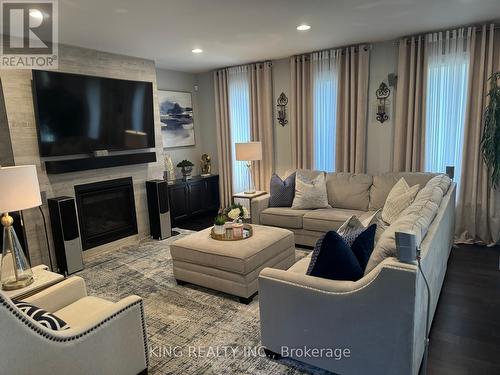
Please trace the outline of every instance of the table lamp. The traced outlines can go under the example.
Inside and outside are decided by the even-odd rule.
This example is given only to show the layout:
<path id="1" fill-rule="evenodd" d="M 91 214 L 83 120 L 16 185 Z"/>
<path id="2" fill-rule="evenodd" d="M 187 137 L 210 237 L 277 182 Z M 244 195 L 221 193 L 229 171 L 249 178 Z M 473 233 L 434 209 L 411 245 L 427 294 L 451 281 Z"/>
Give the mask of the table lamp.
<path id="1" fill-rule="evenodd" d="M 9 212 L 22 210 L 42 205 L 36 169 L 35 165 L 26 165 L 27 166 L 0 167 L 0 205 L 1 223 L 3 227 L 3 243 L 2 248 L 1 271 L 0 277 L 3 290 L 13 290 L 22 288 L 28 286 L 34 281 L 32 271 L 29 263 L 25 255 L 12 225 L 14 220 L 9 214 Z"/>
<path id="2" fill-rule="evenodd" d="M 236 160 L 241 161 L 246 161 L 246 165 L 248 169 L 249 179 L 249 186 L 248 190 L 243 193 L 248 194 L 253 194 L 256 192 L 253 179 L 252 170 L 252 161 L 262 160 L 262 142 L 249 142 L 247 143 L 235 143 L 236 155 Z"/>

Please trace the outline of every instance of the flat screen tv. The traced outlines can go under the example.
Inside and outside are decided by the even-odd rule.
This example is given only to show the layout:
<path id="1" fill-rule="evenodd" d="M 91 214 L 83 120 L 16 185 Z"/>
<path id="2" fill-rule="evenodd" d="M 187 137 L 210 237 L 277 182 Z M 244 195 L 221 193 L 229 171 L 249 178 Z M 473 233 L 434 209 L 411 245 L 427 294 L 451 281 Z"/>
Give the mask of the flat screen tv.
<path id="1" fill-rule="evenodd" d="M 44 157 L 91 153 L 98 150 L 107 150 L 111 151 L 150 148 L 155 146 L 154 129 L 152 83 L 148 82 L 123 80 L 48 71 L 33 70 L 33 94 L 38 133 L 40 155 Z"/>

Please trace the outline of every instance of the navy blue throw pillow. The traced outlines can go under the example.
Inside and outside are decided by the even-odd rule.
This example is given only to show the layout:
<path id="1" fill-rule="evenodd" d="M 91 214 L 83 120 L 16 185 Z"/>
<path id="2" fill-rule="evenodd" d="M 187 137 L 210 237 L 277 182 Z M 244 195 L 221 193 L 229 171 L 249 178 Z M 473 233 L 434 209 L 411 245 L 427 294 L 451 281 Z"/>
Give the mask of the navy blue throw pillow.
<path id="1" fill-rule="evenodd" d="M 270 194 L 269 207 L 291 207 L 292 205 L 295 193 L 295 180 L 296 174 L 295 172 L 283 180 L 276 174 L 273 174 L 271 178 L 270 185 Z"/>
<path id="2" fill-rule="evenodd" d="M 374 243 L 377 226 L 376 224 L 372 224 L 367 228 L 360 233 L 352 243 L 351 249 L 358 261 L 361 268 L 364 272 L 369 259 L 374 248 Z"/>
<path id="3" fill-rule="evenodd" d="M 329 231 L 323 237 L 318 240 L 312 255 L 310 264 L 306 274 L 308 275 L 335 280 L 345 280 L 354 281 L 358 280 L 362 277 L 364 272 L 360 265 L 358 260 L 348 244 L 339 234 L 334 231 Z"/>

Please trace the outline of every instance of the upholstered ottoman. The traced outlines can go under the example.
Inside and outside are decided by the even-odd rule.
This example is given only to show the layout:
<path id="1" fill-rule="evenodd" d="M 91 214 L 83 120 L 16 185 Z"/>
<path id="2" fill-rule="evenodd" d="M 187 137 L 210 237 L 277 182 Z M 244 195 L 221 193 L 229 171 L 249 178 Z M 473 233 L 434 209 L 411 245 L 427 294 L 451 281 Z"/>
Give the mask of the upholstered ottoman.
<path id="1" fill-rule="evenodd" d="M 253 236 L 247 239 L 236 241 L 220 241 L 210 238 L 210 228 L 189 235 L 174 242 L 171 246 L 171 254 L 173 261 L 173 272 L 176 279 L 179 284 L 191 283 L 235 295 L 239 297 L 242 303 L 250 303 L 253 297 L 258 292 L 258 275 L 263 268 L 268 267 L 283 269 L 287 269 L 295 263 L 295 251 L 294 236 L 292 232 L 286 229 L 256 225 L 253 225 Z"/>

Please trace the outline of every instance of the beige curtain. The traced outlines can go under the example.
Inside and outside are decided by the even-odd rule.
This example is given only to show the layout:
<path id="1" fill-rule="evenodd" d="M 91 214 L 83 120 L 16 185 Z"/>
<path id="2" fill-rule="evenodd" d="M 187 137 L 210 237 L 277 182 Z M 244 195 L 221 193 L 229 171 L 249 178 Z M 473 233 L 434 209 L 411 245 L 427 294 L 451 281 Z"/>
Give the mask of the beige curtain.
<path id="1" fill-rule="evenodd" d="M 229 108 L 228 85 L 228 74 L 227 69 L 222 69 L 214 72 L 214 84 L 215 102 L 217 141 L 218 161 L 219 179 L 220 201 L 221 207 L 227 207 L 232 201 L 232 177 L 231 146 L 230 125 Z"/>
<path id="2" fill-rule="evenodd" d="M 394 147 L 393 170 L 414 172 L 423 170 L 424 166 L 425 144 L 425 111 L 427 70 L 426 63 L 427 57 L 424 38 L 419 36 L 404 38 L 399 41 L 398 76 L 398 84 L 396 96 L 396 104 L 394 138 Z"/>
<path id="3" fill-rule="evenodd" d="M 468 100 L 465 129 L 461 184 L 458 198 L 456 228 L 457 241 L 461 243 L 480 243 L 492 245 L 500 241 L 500 189 L 496 191 L 492 189 L 488 179 L 487 169 L 483 161 L 480 144 L 482 135 L 484 116 L 484 110 L 488 102 L 486 95 L 489 88 L 488 78 L 495 72 L 500 70 L 500 32 L 494 30 L 494 25 L 484 26 L 479 30 L 474 30 L 470 43 L 471 54 L 469 67 Z"/>
<path id="4" fill-rule="evenodd" d="M 289 111 L 290 115 L 292 164 L 294 168 L 307 169 L 312 169 L 313 165 L 313 123 L 312 112 L 311 67 L 309 55 L 303 55 L 299 56 L 292 56 L 290 59 L 291 83 L 290 104 Z"/>
<path id="5" fill-rule="evenodd" d="M 270 61 L 262 63 L 250 64 L 249 69 L 250 105 L 250 124 L 252 141 L 260 141 L 262 144 L 262 160 L 254 163 L 253 174 L 255 185 L 258 190 L 268 190 L 271 177 L 274 167 L 274 157 L 273 152 L 274 148 L 273 133 L 273 99 L 272 76 L 272 65 Z"/>
<path id="6" fill-rule="evenodd" d="M 370 48 L 367 46 L 345 48 L 339 56 L 340 60 L 339 64 L 338 81 L 337 108 L 336 127 L 336 172 L 343 172 L 362 173 L 366 171 L 366 143 L 368 99 L 369 65 Z"/>

